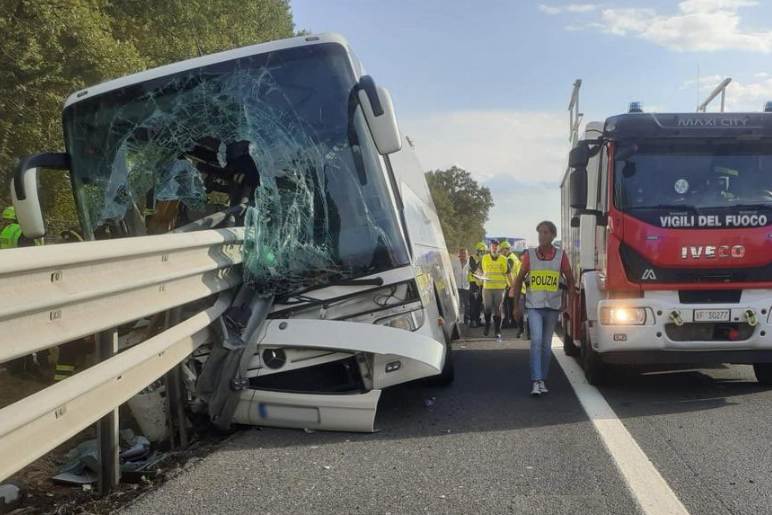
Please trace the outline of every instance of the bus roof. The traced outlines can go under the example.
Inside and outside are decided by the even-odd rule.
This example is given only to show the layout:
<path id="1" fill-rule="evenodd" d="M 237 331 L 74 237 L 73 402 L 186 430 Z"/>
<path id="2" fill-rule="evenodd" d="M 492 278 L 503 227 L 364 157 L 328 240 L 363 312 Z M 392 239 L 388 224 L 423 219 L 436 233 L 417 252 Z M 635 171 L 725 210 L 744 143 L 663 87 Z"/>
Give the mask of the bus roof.
<path id="1" fill-rule="evenodd" d="M 209 65 L 252 55 L 256 55 L 290 48 L 327 43 L 337 43 L 347 48 L 349 47 L 347 40 L 341 35 L 333 33 L 323 33 L 321 34 L 300 36 L 243 47 L 177 62 L 140 72 L 113 80 L 95 85 L 73 93 L 68 97 L 64 105 L 64 109 L 77 102 L 113 90 L 161 77 Z"/>

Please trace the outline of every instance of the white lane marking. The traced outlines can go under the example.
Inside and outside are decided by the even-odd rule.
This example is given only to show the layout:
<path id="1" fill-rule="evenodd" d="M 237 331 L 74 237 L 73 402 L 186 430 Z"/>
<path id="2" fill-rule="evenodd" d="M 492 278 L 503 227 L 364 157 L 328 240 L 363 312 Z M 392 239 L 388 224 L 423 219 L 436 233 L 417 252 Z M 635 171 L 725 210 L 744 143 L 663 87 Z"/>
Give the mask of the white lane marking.
<path id="1" fill-rule="evenodd" d="M 563 345 L 558 337 L 553 337 L 552 343 L 553 353 L 571 384 L 585 411 L 596 429 L 628 486 L 634 498 L 645 514 L 678 514 L 688 515 L 688 512 L 664 479 L 621 422 L 597 388 L 588 384 L 583 371 L 574 358 L 566 356 L 563 351 Z"/>

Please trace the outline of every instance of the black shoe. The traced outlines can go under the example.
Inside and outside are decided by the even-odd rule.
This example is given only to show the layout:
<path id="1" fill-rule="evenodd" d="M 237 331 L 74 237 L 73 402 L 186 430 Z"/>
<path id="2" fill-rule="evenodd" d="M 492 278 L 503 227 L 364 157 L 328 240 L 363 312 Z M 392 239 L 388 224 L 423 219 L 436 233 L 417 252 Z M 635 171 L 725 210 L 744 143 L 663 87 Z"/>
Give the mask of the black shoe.
<path id="1" fill-rule="evenodd" d="M 488 336 L 490 332 L 490 324 L 486 324 L 484 328 L 484 336 Z"/>
<path id="2" fill-rule="evenodd" d="M 497 340 L 501 340 L 502 336 L 501 337 L 501 332 L 499 331 L 497 331 L 495 337 Z"/>

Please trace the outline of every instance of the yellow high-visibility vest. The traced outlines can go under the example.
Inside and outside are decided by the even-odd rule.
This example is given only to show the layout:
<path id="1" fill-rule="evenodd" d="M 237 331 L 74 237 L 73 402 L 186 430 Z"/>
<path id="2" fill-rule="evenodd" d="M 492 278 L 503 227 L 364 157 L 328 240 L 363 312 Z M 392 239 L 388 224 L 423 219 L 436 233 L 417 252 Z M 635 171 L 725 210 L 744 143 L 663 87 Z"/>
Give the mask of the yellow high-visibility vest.
<path id="1" fill-rule="evenodd" d="M 486 254 L 482 260 L 482 268 L 486 279 L 483 283 L 483 289 L 506 289 L 507 285 L 506 275 L 508 266 L 508 259 L 500 255 L 494 260 L 490 254 Z"/>
<path id="2" fill-rule="evenodd" d="M 18 247 L 19 240 L 22 235 L 22 229 L 18 223 L 12 223 L 3 229 L 0 233 L 0 249 L 9 249 Z"/>

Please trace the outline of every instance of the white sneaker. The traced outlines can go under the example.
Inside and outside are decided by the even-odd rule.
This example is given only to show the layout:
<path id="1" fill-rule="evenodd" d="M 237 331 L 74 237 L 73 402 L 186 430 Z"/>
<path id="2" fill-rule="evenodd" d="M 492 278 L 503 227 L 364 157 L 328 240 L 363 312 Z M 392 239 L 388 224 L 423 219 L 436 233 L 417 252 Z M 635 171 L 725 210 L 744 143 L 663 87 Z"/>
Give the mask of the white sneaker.
<path id="1" fill-rule="evenodd" d="M 538 384 L 539 391 L 542 395 L 543 394 L 549 393 L 549 391 L 546 387 L 544 381 L 539 381 Z"/>
<path id="2" fill-rule="evenodd" d="M 534 381 L 532 385 L 531 395 L 534 396 L 540 396 L 541 392 L 540 385 L 538 381 Z"/>

